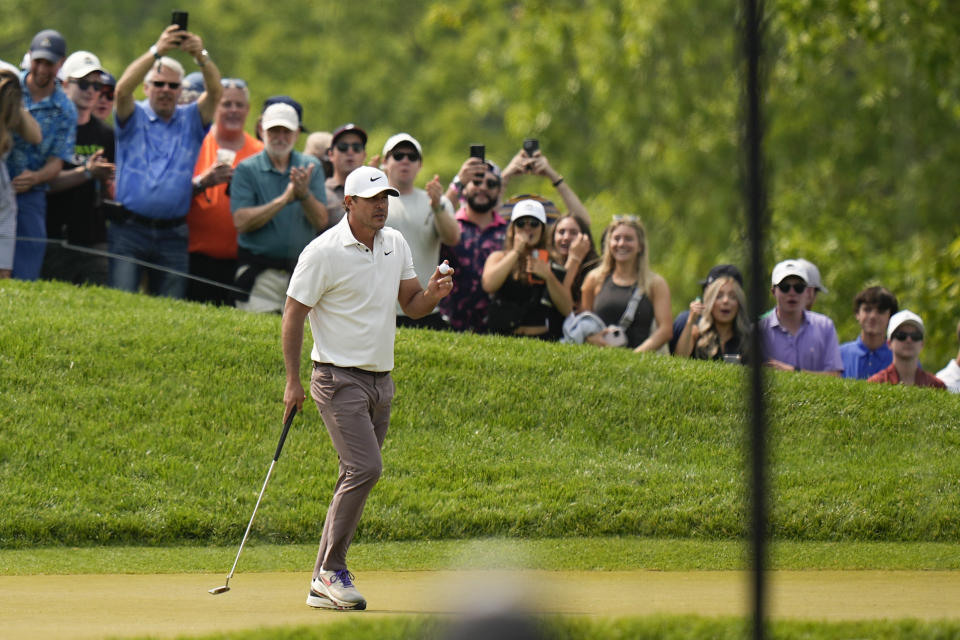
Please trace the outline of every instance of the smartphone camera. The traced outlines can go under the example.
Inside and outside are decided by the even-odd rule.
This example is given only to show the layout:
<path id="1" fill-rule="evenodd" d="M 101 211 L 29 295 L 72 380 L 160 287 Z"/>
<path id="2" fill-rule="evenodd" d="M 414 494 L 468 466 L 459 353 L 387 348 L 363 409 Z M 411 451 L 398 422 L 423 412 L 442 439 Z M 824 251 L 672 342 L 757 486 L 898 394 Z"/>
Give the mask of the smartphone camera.
<path id="1" fill-rule="evenodd" d="M 177 25 L 180 30 L 187 30 L 188 24 L 188 12 L 182 11 L 172 11 L 171 24 L 173 25 Z"/>
<path id="2" fill-rule="evenodd" d="M 474 157 L 478 158 L 482 161 L 485 161 L 485 145 L 481 144 L 474 144 L 470 146 L 470 157 Z"/>
<path id="3" fill-rule="evenodd" d="M 523 149 L 527 156 L 533 157 L 535 153 L 539 150 L 539 143 L 537 139 L 528 138 L 523 141 Z"/>

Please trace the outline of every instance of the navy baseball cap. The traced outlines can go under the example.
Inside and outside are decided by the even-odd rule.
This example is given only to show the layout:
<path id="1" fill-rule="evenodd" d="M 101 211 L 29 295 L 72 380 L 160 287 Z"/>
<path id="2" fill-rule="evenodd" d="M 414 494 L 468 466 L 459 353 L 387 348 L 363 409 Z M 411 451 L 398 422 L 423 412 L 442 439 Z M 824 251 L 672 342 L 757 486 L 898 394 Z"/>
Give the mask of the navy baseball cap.
<path id="1" fill-rule="evenodd" d="M 300 131 L 304 132 L 308 131 L 303 124 L 303 109 L 301 104 L 289 96 L 285 95 L 276 95 L 268 98 L 264 101 L 261 114 L 271 105 L 279 103 L 287 104 L 294 108 L 297 114 L 300 125 Z"/>
<path id="2" fill-rule="evenodd" d="M 31 59 L 40 59 L 47 60 L 54 63 L 58 62 L 66 56 L 66 44 L 65 40 L 61 34 L 55 30 L 49 29 L 38 32 L 34 37 L 31 43 L 29 51 Z"/>

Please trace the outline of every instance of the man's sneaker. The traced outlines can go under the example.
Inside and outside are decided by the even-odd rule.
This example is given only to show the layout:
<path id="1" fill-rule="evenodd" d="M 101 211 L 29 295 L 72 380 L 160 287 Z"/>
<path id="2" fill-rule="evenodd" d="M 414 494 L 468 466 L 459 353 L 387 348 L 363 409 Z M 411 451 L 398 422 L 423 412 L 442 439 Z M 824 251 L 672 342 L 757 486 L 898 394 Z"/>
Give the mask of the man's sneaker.
<path id="1" fill-rule="evenodd" d="M 366 601 L 353 584 L 353 576 L 347 569 L 335 571 L 323 571 L 311 584 L 311 597 L 320 596 L 327 598 L 337 609 L 345 609 L 362 610 L 366 608 Z M 311 600 L 308 596 L 308 605 Z"/>
<path id="2" fill-rule="evenodd" d="M 339 609 L 339 607 L 330 600 L 327 596 L 317 592 L 312 587 L 306 600 L 307 605 L 314 608 L 325 609 Z"/>

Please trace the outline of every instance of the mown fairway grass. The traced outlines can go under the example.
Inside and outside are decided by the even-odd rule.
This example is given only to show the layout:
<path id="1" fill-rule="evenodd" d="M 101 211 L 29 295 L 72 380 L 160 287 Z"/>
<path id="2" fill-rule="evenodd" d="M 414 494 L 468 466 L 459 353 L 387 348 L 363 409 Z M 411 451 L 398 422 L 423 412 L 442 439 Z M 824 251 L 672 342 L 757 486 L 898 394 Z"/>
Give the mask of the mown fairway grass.
<path id="1" fill-rule="evenodd" d="M 438 540 L 498 536 L 529 538 L 624 535 L 730 541 L 744 534 L 743 378 L 739 367 L 533 341 L 407 330 L 398 332 L 395 407 L 385 450 L 385 474 L 368 504 L 358 541 Z M 0 483 L 0 546 L 231 544 L 241 537 L 279 437 L 283 378 L 278 318 L 63 284 L 7 282 L 0 284 Z M 821 379 L 815 375 L 770 375 L 774 538 L 791 540 L 957 542 L 960 527 L 960 397 L 918 389 Z M 315 543 L 335 476 L 336 458 L 315 408 L 310 406 L 294 423 L 252 536 L 262 543 Z M 310 358 L 305 346 L 304 379 Z"/>
<path id="2" fill-rule="evenodd" d="M 540 568 L 568 568 L 576 550 L 589 568 L 721 569 L 742 567 L 744 387 L 740 368 L 531 341 L 400 330 L 397 342 L 397 397 L 384 456 L 386 473 L 370 499 L 352 556 L 357 568 L 406 569 L 519 564 Z M 64 284 L 0 282 L 0 518 L 0 572 L 9 573 L 227 571 L 279 437 L 283 372 L 279 346 L 279 319 Z M 780 568 L 956 569 L 960 493 L 960 398 L 946 394 L 773 373 L 769 378 L 774 491 L 773 562 Z M 311 564 L 337 461 L 313 406 L 297 419 L 256 521 L 240 570 L 303 570 Z M 547 638 L 743 638 L 743 620 L 666 617 L 636 619 L 551 619 L 544 622 Z M 902 621 L 846 624 L 775 623 L 777 638 L 960 638 L 958 624 Z M 319 628 L 217 635 L 222 638 L 423 637 L 438 629 L 430 617 L 354 619 Z M 304 379 L 310 359 L 304 347 Z"/>

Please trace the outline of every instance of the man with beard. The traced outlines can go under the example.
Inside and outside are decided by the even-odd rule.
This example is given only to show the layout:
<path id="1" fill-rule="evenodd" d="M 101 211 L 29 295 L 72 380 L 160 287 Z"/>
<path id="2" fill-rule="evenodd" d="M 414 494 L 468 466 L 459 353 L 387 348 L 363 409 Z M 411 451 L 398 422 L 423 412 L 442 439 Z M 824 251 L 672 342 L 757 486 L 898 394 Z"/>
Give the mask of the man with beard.
<path id="1" fill-rule="evenodd" d="M 383 148 L 382 165 L 391 185 L 399 192 L 399 196 L 390 196 L 386 225 L 399 230 L 410 247 L 413 256 L 415 271 L 422 287 L 426 288 L 438 263 L 441 245 L 456 246 L 460 239 L 460 228 L 454 216 L 453 204 L 442 194 L 443 190 L 439 177 L 435 174 L 424 189 L 414 187 L 414 182 L 422 167 L 422 149 L 420 143 L 408 133 L 398 133 L 388 139 Z M 440 329 L 448 328 L 437 308 L 418 320 L 406 315 L 398 303 L 396 321 L 398 326 L 417 327 Z"/>
<path id="2" fill-rule="evenodd" d="M 347 176 L 355 169 L 364 164 L 366 157 L 365 146 L 367 142 L 367 135 L 365 131 L 353 123 L 349 123 L 337 128 L 333 133 L 331 142 L 327 152 L 333 169 L 333 175 L 326 179 L 326 188 L 329 218 L 328 227 L 335 226 L 344 215 L 344 187 Z"/>
<path id="3" fill-rule="evenodd" d="M 241 309 L 260 312 L 281 312 L 284 307 L 289 280 L 301 252 L 314 237 L 327 227 L 325 178 L 320 160 L 293 150 L 299 134 L 300 122 L 296 110 L 287 103 L 274 103 L 264 111 L 261 120 L 265 143 L 264 150 L 237 165 L 231 183 L 231 209 L 238 234 L 238 266 L 235 286 L 250 292 L 247 300 L 237 299 L 236 306 Z"/>
<path id="4" fill-rule="evenodd" d="M 440 258 L 447 260 L 457 273 L 451 293 L 440 302 L 440 309 L 446 320 L 454 330 L 484 333 L 486 329 L 486 313 L 490 298 L 481 285 L 482 270 L 487 258 L 492 252 L 503 248 L 507 223 L 496 211 L 502 187 L 500 170 L 494 163 L 473 156 L 463 163 L 456 182 L 466 203 L 456 215 L 460 228 L 460 242 L 454 247 L 442 247 Z"/>
<path id="5" fill-rule="evenodd" d="M 38 33 L 31 42 L 29 71 L 20 79 L 24 88 L 23 95 L 24 105 L 40 126 L 43 140 L 38 144 L 28 143 L 18 135 L 14 135 L 14 145 L 8 156 L 7 165 L 12 187 L 17 195 L 17 236 L 35 239 L 16 242 L 12 274 L 15 279 L 35 280 L 40 276 L 45 253 L 47 197 L 48 183 L 59 175 L 64 162 L 72 160 L 74 155 L 77 113 L 71 101 L 57 84 L 56 77 L 65 56 L 66 44 L 62 36 L 55 30 L 45 30 Z"/>
<path id="6" fill-rule="evenodd" d="M 96 55 L 87 51 L 76 51 L 66 59 L 60 73 L 64 90 L 75 106 L 77 113 L 77 123 L 75 153 L 57 177 L 50 184 L 50 192 L 47 198 L 47 237 L 67 240 L 69 244 L 101 251 L 106 251 L 106 224 L 100 204 L 104 197 L 109 197 L 113 182 L 115 145 L 113 129 L 92 115 L 102 87 L 102 68 Z M 47 248 L 42 274 L 45 279 L 57 279 L 78 284 L 107 285 L 108 262 L 105 256 L 52 244 Z"/>
<path id="7" fill-rule="evenodd" d="M 221 81 L 223 93 L 217 109 L 213 126 L 202 144 L 194 171 L 194 195 L 187 218 L 189 233 L 189 269 L 191 275 L 231 285 L 234 281 L 237 268 L 237 231 L 233 221 L 227 189 L 237 163 L 263 150 L 263 144 L 244 130 L 250 106 L 249 90 L 245 81 L 237 78 L 226 78 Z M 187 288 L 187 299 L 221 305 L 233 299 L 227 289 L 192 279 Z"/>
<path id="8" fill-rule="evenodd" d="M 116 196 L 119 204 L 108 232 L 110 252 L 130 259 L 111 259 L 110 286 L 133 292 L 140 288 L 142 267 L 135 260 L 157 264 L 165 269 L 147 271 L 149 292 L 182 299 L 186 289 L 186 280 L 175 272 L 188 272 L 188 231 L 186 219 L 193 193 L 192 179 L 197 156 L 221 97 L 220 73 L 204 48 L 201 37 L 171 24 L 164 30 L 155 44 L 127 67 L 117 84 L 115 92 L 115 116 L 117 143 Z M 163 54 L 176 49 L 188 52 L 201 69 L 206 89 L 197 102 L 187 105 L 177 105 L 184 74 L 183 65 Z M 147 101 L 135 102 L 133 93 L 142 81 Z"/>

